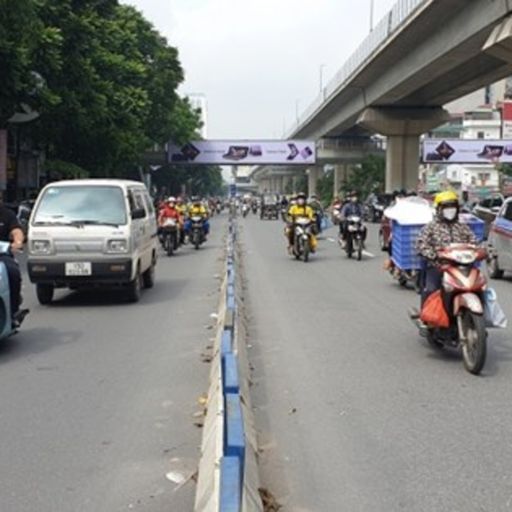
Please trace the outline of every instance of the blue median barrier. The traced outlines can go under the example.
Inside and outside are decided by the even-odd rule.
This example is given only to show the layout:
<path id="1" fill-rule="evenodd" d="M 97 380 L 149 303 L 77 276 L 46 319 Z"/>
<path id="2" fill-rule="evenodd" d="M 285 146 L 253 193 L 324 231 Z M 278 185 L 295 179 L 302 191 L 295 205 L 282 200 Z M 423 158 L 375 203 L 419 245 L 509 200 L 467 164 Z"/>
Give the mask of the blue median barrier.
<path id="1" fill-rule="evenodd" d="M 223 379 L 224 391 L 225 394 L 239 394 L 240 390 L 239 376 L 238 371 L 238 364 L 236 356 L 232 353 L 226 353 L 222 358 Z"/>
<path id="2" fill-rule="evenodd" d="M 238 457 L 240 461 L 242 470 L 243 471 L 245 460 L 245 438 L 242 411 L 240 397 L 238 394 L 227 393 L 225 396 L 225 456 L 231 456 Z"/>
<path id="3" fill-rule="evenodd" d="M 222 458 L 221 463 L 220 501 L 220 511 L 225 512 L 239 512 L 241 505 L 241 466 L 240 459 L 236 457 L 231 457 L 227 456 Z"/>

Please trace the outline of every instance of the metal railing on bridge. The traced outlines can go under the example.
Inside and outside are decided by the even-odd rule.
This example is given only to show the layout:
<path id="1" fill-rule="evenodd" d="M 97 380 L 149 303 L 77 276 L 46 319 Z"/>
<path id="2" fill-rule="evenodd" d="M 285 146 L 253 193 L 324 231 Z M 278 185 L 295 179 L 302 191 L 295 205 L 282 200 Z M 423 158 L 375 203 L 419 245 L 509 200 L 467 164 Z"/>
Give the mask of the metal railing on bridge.
<path id="1" fill-rule="evenodd" d="M 353 76 L 360 67 L 364 65 L 380 46 L 387 42 L 408 20 L 420 7 L 432 1 L 433 0 L 399 0 L 381 21 L 376 26 L 364 40 L 336 74 L 328 83 L 313 102 L 299 117 L 287 132 L 287 134 L 292 134 L 299 127 L 315 112 L 319 109 L 324 102 Z"/>

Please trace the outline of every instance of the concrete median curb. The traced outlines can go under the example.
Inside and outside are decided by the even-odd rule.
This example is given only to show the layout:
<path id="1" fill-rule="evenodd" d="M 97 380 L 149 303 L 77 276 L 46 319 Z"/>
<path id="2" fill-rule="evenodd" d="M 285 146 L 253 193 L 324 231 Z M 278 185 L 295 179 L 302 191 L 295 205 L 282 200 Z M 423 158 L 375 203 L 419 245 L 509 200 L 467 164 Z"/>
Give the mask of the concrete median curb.
<path id="1" fill-rule="evenodd" d="M 236 242 L 236 223 L 230 218 L 226 249 L 226 266 L 220 289 L 221 295 L 219 306 L 217 330 L 213 347 L 213 355 L 202 444 L 194 512 L 263 512 L 263 506 L 259 493 L 260 483 L 258 470 L 257 439 L 250 399 L 250 367 L 247 355 L 246 331 L 243 307 L 243 290 L 241 278 L 239 253 Z"/>

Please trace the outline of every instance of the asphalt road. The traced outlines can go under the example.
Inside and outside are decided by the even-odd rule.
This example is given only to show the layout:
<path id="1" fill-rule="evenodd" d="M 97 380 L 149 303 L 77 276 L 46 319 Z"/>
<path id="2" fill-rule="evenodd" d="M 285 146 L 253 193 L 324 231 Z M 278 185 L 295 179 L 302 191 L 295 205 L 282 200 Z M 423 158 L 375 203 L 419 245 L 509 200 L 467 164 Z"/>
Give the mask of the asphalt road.
<path id="1" fill-rule="evenodd" d="M 180 487 L 177 482 L 193 473 L 197 466 L 202 431 L 196 427 L 194 413 L 199 410 L 197 399 L 208 387 L 209 365 L 201 363 L 201 355 L 212 336 L 210 316 L 217 308 L 219 283 L 215 276 L 221 270 L 222 242 L 227 216 L 213 219 L 211 239 L 197 252 L 187 245 L 174 257 L 161 256 L 158 263 L 155 289 L 145 291 L 139 304 L 127 304 L 119 293 L 84 294 L 59 291 L 54 305 L 38 306 L 32 285 L 25 280 L 24 289 L 25 303 L 32 311 L 19 334 L 0 344 L 0 511 L 7 512 L 113 512 L 131 510 L 149 512 L 188 511 L 193 509 L 195 485 L 190 482 Z"/>
<path id="2" fill-rule="evenodd" d="M 375 228 L 371 233 L 367 250 L 376 256 L 360 262 L 347 260 L 334 242 L 327 239 L 336 235 L 332 228 L 309 263 L 296 262 L 286 254 L 281 222 L 263 221 L 251 216 L 241 221 L 248 289 L 246 298 L 250 315 L 250 356 L 254 371 L 253 397 L 260 440 L 262 481 L 275 495 L 286 512 L 398 512 L 505 512 L 512 509 L 512 329 L 490 332 L 488 361 L 481 377 L 470 376 L 463 368 L 461 358 L 455 352 L 437 353 L 428 348 L 407 318 L 406 310 L 418 300 L 414 292 L 401 289 L 382 269 L 383 255 L 377 249 Z M 494 283 L 504 310 L 512 313 L 512 279 Z"/>

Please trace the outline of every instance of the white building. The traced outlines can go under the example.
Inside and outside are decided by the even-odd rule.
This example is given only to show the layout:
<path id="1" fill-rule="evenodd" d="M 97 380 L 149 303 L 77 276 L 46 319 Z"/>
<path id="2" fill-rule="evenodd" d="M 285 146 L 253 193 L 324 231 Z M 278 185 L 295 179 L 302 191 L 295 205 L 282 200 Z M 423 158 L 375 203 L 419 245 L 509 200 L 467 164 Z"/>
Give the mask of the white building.
<path id="1" fill-rule="evenodd" d="M 208 106 L 206 96 L 203 94 L 194 93 L 187 96 L 193 108 L 200 110 L 200 117 L 202 125 L 200 132 L 201 139 L 208 139 Z"/>

